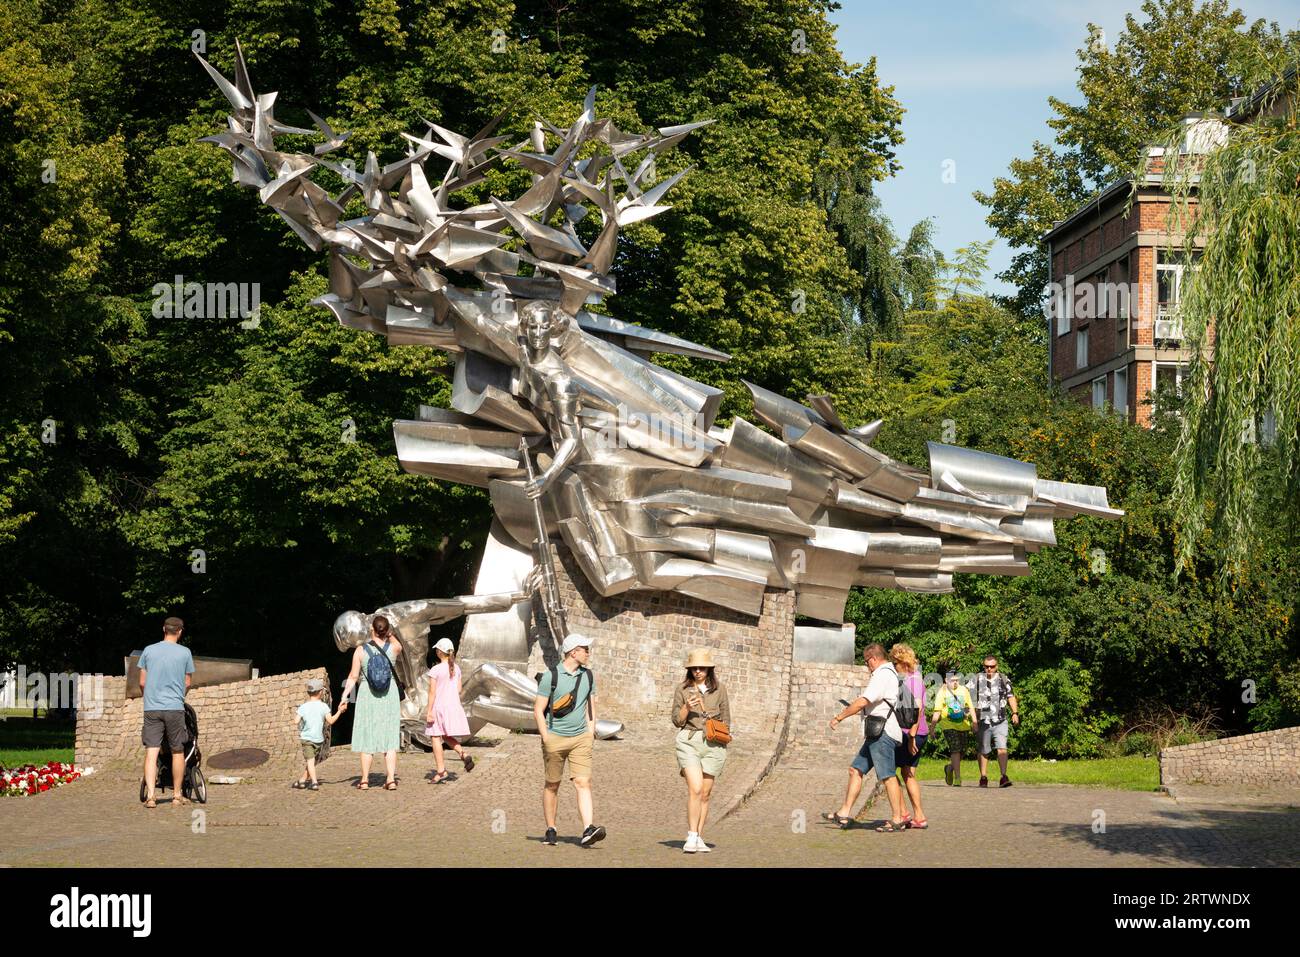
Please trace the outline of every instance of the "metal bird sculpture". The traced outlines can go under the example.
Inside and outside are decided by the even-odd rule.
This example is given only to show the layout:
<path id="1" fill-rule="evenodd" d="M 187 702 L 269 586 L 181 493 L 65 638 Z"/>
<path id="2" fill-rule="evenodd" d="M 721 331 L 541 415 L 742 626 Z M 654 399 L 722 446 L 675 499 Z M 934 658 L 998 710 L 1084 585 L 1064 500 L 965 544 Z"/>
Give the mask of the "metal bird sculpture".
<path id="1" fill-rule="evenodd" d="M 312 115 L 325 141 L 311 153 L 277 151 L 277 134 L 306 132 L 274 120 L 275 94 L 256 95 L 238 47 L 234 82 L 199 58 L 234 108 L 226 130 L 207 139 L 232 155 L 234 182 L 253 189 L 313 251 L 329 250 L 330 292 L 316 300 L 344 326 L 385 336 L 389 343 L 433 347 L 455 358 L 451 409 L 421 407 L 417 418 L 393 422 L 397 454 L 407 472 L 487 488 L 501 529 L 525 550 L 535 546 L 539 514 L 547 536 L 562 538 L 588 582 L 604 597 L 635 589 L 674 591 L 756 617 L 768 587 L 794 590 L 798 614 L 840 623 L 850 588 L 863 586 L 935 593 L 951 591 L 954 573 L 1027 575 L 1027 555 L 1055 543 L 1054 519 L 1082 515 L 1117 517 L 1104 488 L 1039 479 L 1034 465 L 952 445 L 929 443 L 929 470 L 903 465 L 872 447 L 882 423 L 847 429 L 827 396 L 807 396 L 806 405 L 749 383 L 757 424 L 739 416 L 723 429 L 715 425 L 722 392 L 654 363 L 656 352 L 724 362 L 726 353 L 586 309 L 616 292 L 612 267 L 620 229 L 669 210 L 663 199 L 686 170 L 652 183 L 654 160 L 708 124 L 707 120 L 629 134 L 596 114 L 594 88 L 567 128 L 539 119 L 520 143 L 493 134 L 502 117 L 467 137 L 427 121 L 424 135 L 406 134 L 408 156 L 382 168 L 372 152 L 360 169 L 323 157 L 348 139 Z M 503 163 L 529 171 L 531 185 L 519 197 L 463 206 L 455 195 Z M 334 196 L 311 179 L 323 167 L 344 176 L 346 187 Z M 594 212 L 601 223 L 589 247 L 575 227 Z M 525 437 L 542 470 L 530 481 Z M 362 200 L 366 214 L 345 220 L 345 206 Z"/>

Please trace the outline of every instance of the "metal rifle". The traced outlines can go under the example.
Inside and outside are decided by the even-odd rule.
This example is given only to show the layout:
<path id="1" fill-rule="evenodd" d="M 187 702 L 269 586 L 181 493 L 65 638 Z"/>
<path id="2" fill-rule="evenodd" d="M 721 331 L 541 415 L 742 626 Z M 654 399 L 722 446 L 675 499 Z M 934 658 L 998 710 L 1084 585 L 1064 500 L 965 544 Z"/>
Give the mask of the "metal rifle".
<path id="1" fill-rule="evenodd" d="M 534 543 L 534 556 L 543 574 L 544 591 L 542 596 L 547 620 L 557 645 L 568 635 L 567 623 L 561 601 L 552 553 L 546 528 L 541 497 L 531 499 L 534 515 L 536 539 Z M 536 480 L 534 467 L 528 451 L 527 439 L 521 438 L 520 449 L 530 483 Z"/>

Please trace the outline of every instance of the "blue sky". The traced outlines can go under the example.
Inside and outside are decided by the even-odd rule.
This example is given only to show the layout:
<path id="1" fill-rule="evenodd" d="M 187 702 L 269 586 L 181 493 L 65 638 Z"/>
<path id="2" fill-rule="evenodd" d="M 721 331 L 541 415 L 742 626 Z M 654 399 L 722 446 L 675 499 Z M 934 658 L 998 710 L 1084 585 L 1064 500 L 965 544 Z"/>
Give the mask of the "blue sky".
<path id="1" fill-rule="evenodd" d="M 994 177 L 1005 174 L 1011 159 L 1029 155 L 1034 139 L 1051 142 L 1049 95 L 1077 103 L 1080 99 L 1076 86 L 1077 49 L 1085 42 L 1089 21 L 1102 26 L 1109 44 L 1122 32 L 1126 13 L 1140 14 L 1141 0 L 917 0 L 885 4 L 876 0 L 841 0 L 844 8 L 831 14 L 840 48 L 848 62 L 863 63 L 875 55 L 882 84 L 891 86 L 907 111 L 903 121 L 905 142 L 897 153 L 904 170 L 877 188 L 885 211 L 900 235 L 925 216 L 935 219 L 937 244 L 947 253 L 972 241 L 996 238 L 984 221 L 986 210 L 971 197 L 974 190 L 990 190 Z M 1284 27 L 1300 25 L 1300 0 L 1236 0 L 1248 17 L 1275 20 Z M 1008 265 L 1012 251 L 999 240 L 990 256 L 989 290 L 1004 290 L 991 276 Z M 948 159 L 956 182 L 943 182 Z"/>

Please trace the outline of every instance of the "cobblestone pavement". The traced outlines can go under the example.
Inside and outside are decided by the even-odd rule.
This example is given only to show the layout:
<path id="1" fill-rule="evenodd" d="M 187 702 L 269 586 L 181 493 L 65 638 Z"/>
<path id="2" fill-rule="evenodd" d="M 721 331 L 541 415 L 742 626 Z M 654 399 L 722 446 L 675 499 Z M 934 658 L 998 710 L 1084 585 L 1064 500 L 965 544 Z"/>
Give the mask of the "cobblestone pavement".
<path id="1" fill-rule="evenodd" d="M 358 776 L 357 756 L 339 750 L 321 767 L 322 790 L 314 793 L 290 790 L 297 768 L 284 762 L 257 769 L 236 786 L 210 785 L 208 805 L 145 811 L 136 799 L 137 773 L 126 770 L 105 771 L 40 797 L 0 800 L 0 866 L 318 865 L 540 866 L 554 864 L 614 866 L 860 866 L 865 863 L 892 865 L 1153 866 L 1276 866 L 1300 863 L 1300 810 L 1181 803 L 1159 794 L 1063 787 L 949 788 L 932 782 L 922 786 L 929 830 L 879 835 L 867 823 L 842 832 L 820 821 L 819 813 L 839 805 L 850 755 L 810 752 L 787 755 L 744 804 L 739 802 L 766 766 L 773 742 L 737 742 L 719 783 L 706 836 L 716 849 L 711 855 L 683 855 L 685 791 L 673 761 L 671 734 L 632 731 L 621 741 L 597 742 L 594 775 L 596 819 L 610 830 L 608 839 L 590 850 L 575 846 L 580 827 L 570 784 L 561 787 L 559 848 L 541 845 L 541 761 L 536 737 L 512 735 L 490 746 L 471 749 L 479 765 L 469 775 L 450 757 L 451 782 L 436 787 L 424 783 L 434 766 L 431 755 L 400 755 L 398 791 L 384 792 L 380 770 L 366 793 L 352 787 Z M 862 819 L 886 816 L 884 797 Z"/>
<path id="2" fill-rule="evenodd" d="M 1242 786 L 1231 787 L 1216 785 L 1181 784 L 1166 788 L 1172 798 L 1182 805 L 1208 806 L 1213 805 L 1240 805 L 1244 799 Z M 1285 808 L 1300 809 L 1300 788 L 1250 788 L 1248 792 L 1249 803 L 1252 807 L 1278 809 Z"/>

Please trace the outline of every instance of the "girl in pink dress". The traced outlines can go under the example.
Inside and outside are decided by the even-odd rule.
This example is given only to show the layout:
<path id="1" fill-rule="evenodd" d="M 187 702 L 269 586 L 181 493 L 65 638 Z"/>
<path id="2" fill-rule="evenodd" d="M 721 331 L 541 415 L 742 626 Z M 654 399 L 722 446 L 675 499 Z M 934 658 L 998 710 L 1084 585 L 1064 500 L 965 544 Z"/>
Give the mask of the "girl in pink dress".
<path id="1" fill-rule="evenodd" d="M 462 669 L 456 664 L 454 647 L 450 639 L 442 638 L 433 646 L 439 662 L 426 673 L 429 683 L 429 704 L 426 720 L 426 732 L 431 740 L 436 762 L 436 773 L 431 779 L 431 783 L 440 784 L 447 780 L 449 773 L 445 770 L 443 741 L 450 746 L 463 761 L 466 772 L 473 771 L 474 759 L 467 754 L 458 740 L 471 734 L 461 702 L 461 685 Z"/>

